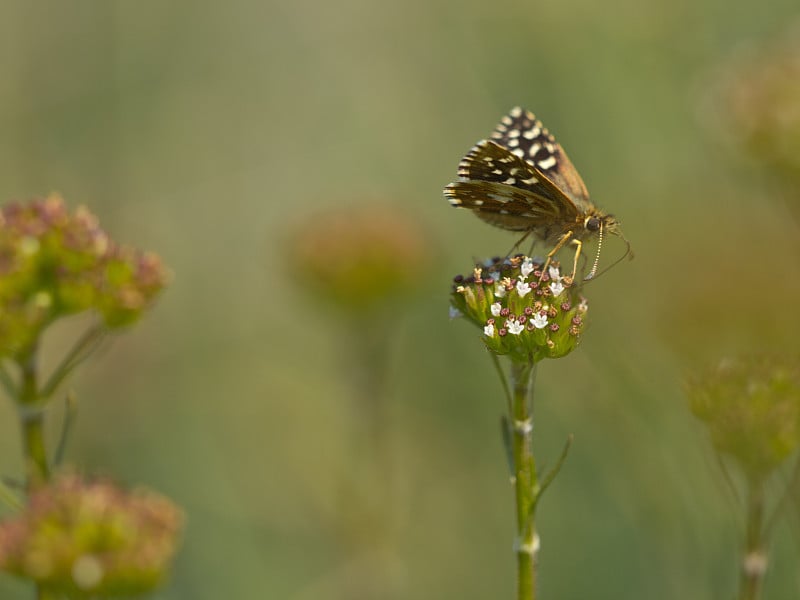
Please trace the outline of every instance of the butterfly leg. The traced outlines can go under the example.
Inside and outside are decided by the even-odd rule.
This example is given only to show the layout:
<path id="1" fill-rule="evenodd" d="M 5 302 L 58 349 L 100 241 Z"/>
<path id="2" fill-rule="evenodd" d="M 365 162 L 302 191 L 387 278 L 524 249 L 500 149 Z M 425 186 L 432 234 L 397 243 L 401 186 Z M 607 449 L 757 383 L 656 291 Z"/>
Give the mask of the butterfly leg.
<path id="1" fill-rule="evenodd" d="M 506 258 L 511 257 L 513 252 L 518 249 L 523 242 L 532 234 L 532 230 L 528 230 L 511 248 L 506 254 Z"/>
<path id="2" fill-rule="evenodd" d="M 576 247 L 573 266 L 573 271 L 570 278 L 574 281 L 577 270 L 577 266 L 579 258 L 581 254 L 582 246 L 583 243 L 579 240 L 575 239 L 572 242 Z"/>
<path id="3" fill-rule="evenodd" d="M 541 271 L 541 275 L 539 279 L 540 282 L 547 272 L 553 257 L 570 239 L 573 235 L 573 231 L 568 231 L 562 235 L 552 250 L 547 254 L 546 259 Z M 576 253 L 576 261 L 578 256 Z"/>

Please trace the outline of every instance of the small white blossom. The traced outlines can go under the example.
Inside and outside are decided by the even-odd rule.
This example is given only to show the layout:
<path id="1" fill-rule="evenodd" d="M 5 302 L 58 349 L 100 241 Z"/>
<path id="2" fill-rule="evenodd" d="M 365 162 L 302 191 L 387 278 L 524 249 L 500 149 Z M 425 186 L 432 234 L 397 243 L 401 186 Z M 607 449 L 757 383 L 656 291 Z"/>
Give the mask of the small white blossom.
<path id="1" fill-rule="evenodd" d="M 485 335 L 488 337 L 494 337 L 495 329 L 494 323 L 490 323 L 485 326 L 483 330 Z"/>
<path id="2" fill-rule="evenodd" d="M 550 266 L 548 270 L 550 278 L 555 282 L 557 282 L 561 281 L 562 277 L 561 276 L 559 267 L 551 266 Z"/>
<path id="3" fill-rule="evenodd" d="M 450 305 L 449 310 L 449 318 L 452 320 L 463 316 L 462 312 L 456 308 Z"/>
<path id="4" fill-rule="evenodd" d="M 559 296 L 565 289 L 563 284 L 559 281 L 555 281 L 550 283 L 550 288 L 554 297 Z"/>
<path id="5" fill-rule="evenodd" d="M 530 273 L 534 271 L 534 265 L 530 258 L 526 258 L 522 264 L 520 268 L 521 273 L 523 278 L 527 278 Z"/>
<path id="6" fill-rule="evenodd" d="M 542 329 L 547 326 L 548 322 L 546 312 L 542 311 L 535 314 L 532 319 L 532 322 L 535 328 Z"/>
<path id="7" fill-rule="evenodd" d="M 530 284 L 522 280 L 518 280 L 516 286 L 516 290 L 520 298 L 522 298 L 531 292 L 531 288 Z"/>
<path id="8" fill-rule="evenodd" d="M 500 316 L 500 312 L 502 309 L 502 305 L 498 302 L 494 302 L 490 307 L 490 311 L 493 316 L 496 317 Z"/>
<path id="9" fill-rule="evenodd" d="M 588 311 L 588 302 L 586 298 L 582 298 L 579 304 L 578 309 L 579 312 L 584 313 Z"/>
<path id="10" fill-rule="evenodd" d="M 505 296 L 507 291 L 505 285 L 504 281 L 498 281 L 495 285 L 494 293 L 495 297 L 501 298 Z"/>
<path id="11" fill-rule="evenodd" d="M 524 331 L 524 325 L 520 323 L 516 320 L 506 320 L 505 326 L 509 333 L 514 335 L 518 335 Z"/>

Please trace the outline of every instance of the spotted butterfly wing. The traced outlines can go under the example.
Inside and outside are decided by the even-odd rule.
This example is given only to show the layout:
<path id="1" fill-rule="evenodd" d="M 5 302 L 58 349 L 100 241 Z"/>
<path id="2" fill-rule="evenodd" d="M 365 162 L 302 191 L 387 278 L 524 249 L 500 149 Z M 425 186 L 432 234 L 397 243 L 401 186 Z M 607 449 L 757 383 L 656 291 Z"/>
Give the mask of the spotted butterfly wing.
<path id="1" fill-rule="evenodd" d="M 517 107 L 502 119 L 491 135 L 491 139 L 531 164 L 556 186 L 561 193 L 567 196 L 584 212 L 589 212 L 594 206 L 589 200 L 589 195 L 584 182 L 561 146 L 556 141 L 554 137 L 531 112 Z"/>
<path id="2" fill-rule="evenodd" d="M 539 222 L 550 222 L 565 219 L 572 220 L 577 213 L 576 207 L 545 177 L 531 163 L 492 141 L 482 140 L 462 159 L 457 173 L 463 180 L 450 184 L 445 190 L 445 194 L 453 205 L 472 209 L 479 218 L 495 226 L 514 231 L 526 231 Z"/>
<path id="3" fill-rule="evenodd" d="M 461 180 L 448 185 L 444 192 L 452 205 L 470 209 L 481 219 L 495 226 L 514 231 L 532 231 L 543 240 L 549 240 L 561 233 L 563 228 L 580 220 L 581 215 L 593 209 L 583 182 L 563 150 L 553 137 L 530 112 L 515 108 L 503 119 L 492 134 L 491 139 L 479 142 L 461 161 L 458 172 Z"/>

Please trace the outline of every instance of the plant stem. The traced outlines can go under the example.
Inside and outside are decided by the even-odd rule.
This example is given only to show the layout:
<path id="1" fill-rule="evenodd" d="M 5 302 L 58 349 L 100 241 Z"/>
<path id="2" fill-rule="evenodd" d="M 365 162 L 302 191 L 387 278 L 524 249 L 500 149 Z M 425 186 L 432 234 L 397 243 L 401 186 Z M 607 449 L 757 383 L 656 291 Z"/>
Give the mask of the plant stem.
<path id="1" fill-rule="evenodd" d="M 512 433 L 512 447 L 517 525 L 517 538 L 515 546 L 517 557 L 517 600 L 534 600 L 536 595 L 536 555 L 538 551 L 538 542 L 535 531 L 535 516 L 531 509 L 535 499 L 534 495 L 538 484 L 532 445 L 533 419 L 533 397 L 536 369 L 536 364 L 532 361 L 525 363 L 512 362 L 511 369 L 512 399 L 511 413 Z"/>
<path id="2" fill-rule="evenodd" d="M 26 486 L 29 492 L 47 482 L 50 476 L 50 471 L 44 437 L 44 408 L 41 401 L 42 397 L 39 389 L 37 367 L 38 346 L 35 342 L 18 360 L 21 373 L 19 391 L 17 399 L 21 425 L 26 473 Z M 35 594 L 36 600 L 56 600 L 56 595 L 37 584 Z"/>
<path id="3" fill-rule="evenodd" d="M 763 581 L 767 566 L 767 550 L 764 534 L 765 497 L 764 481 L 760 478 L 751 478 L 748 483 L 747 514 L 744 554 L 741 567 L 740 588 L 739 600 L 760 600 L 763 586 Z"/>
<path id="4" fill-rule="evenodd" d="M 21 373 L 18 402 L 19 406 L 28 490 L 47 481 L 49 477 L 49 467 L 44 439 L 44 415 L 40 400 L 37 376 L 37 348 L 34 344 L 19 362 Z"/>

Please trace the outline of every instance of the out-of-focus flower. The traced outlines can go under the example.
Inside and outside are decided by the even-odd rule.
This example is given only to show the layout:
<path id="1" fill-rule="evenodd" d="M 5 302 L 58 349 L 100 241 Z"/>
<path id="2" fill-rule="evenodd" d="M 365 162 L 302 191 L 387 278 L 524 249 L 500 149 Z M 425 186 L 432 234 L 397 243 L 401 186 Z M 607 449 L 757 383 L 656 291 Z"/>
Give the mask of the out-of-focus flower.
<path id="1" fill-rule="evenodd" d="M 365 206 L 317 215 L 297 228 L 290 238 L 289 250 L 292 271 L 299 284 L 315 298 L 350 312 L 376 309 L 417 288 L 431 260 L 430 242 L 424 233 L 424 228 L 405 213 L 381 206 Z"/>
<path id="2" fill-rule="evenodd" d="M 800 186 L 800 23 L 795 23 L 785 34 L 774 39 L 768 44 L 744 56 L 740 55 L 726 65 L 716 84 L 711 86 L 709 120 L 720 120 L 723 131 L 736 141 L 752 159 Z"/>
<path id="3" fill-rule="evenodd" d="M 167 271 L 157 256 L 122 247 L 113 242 L 99 226 L 97 218 L 82 206 L 70 214 L 60 196 L 52 195 L 45 199 L 35 200 L 25 204 L 9 204 L 0 209 L 0 356 L 16 356 L 27 349 L 49 324 L 61 317 L 89 310 L 97 311 L 108 328 L 116 328 L 134 322 L 150 304 L 167 282 Z"/>
<path id="4" fill-rule="evenodd" d="M 759 479 L 767 476 L 800 446 L 800 361 L 787 359 L 779 356 L 755 356 L 722 361 L 715 367 L 692 378 L 686 386 L 692 412 L 705 423 L 709 430 L 712 443 L 717 451 L 733 457 L 748 477 Z"/>
<path id="5" fill-rule="evenodd" d="M 32 580 L 43 589 L 73 597 L 88 598 L 143 594 L 152 590 L 164 580 L 175 552 L 183 521 L 183 514 L 173 503 L 158 494 L 142 490 L 127 493 L 109 482 L 101 481 L 89 482 L 76 475 L 65 475 L 33 493 L 25 510 L 15 517 L 0 524 L 0 570 Z"/>
<path id="6" fill-rule="evenodd" d="M 524 361 L 563 357 L 578 345 L 588 306 L 568 277 L 562 277 L 557 267 L 551 267 L 546 273 L 542 273 L 542 265 L 525 256 L 517 256 L 504 261 L 496 260 L 484 267 L 476 267 L 470 277 L 455 277 L 450 305 L 483 330 L 483 340 L 489 349 L 500 355 L 510 355 L 512 359 Z"/>

